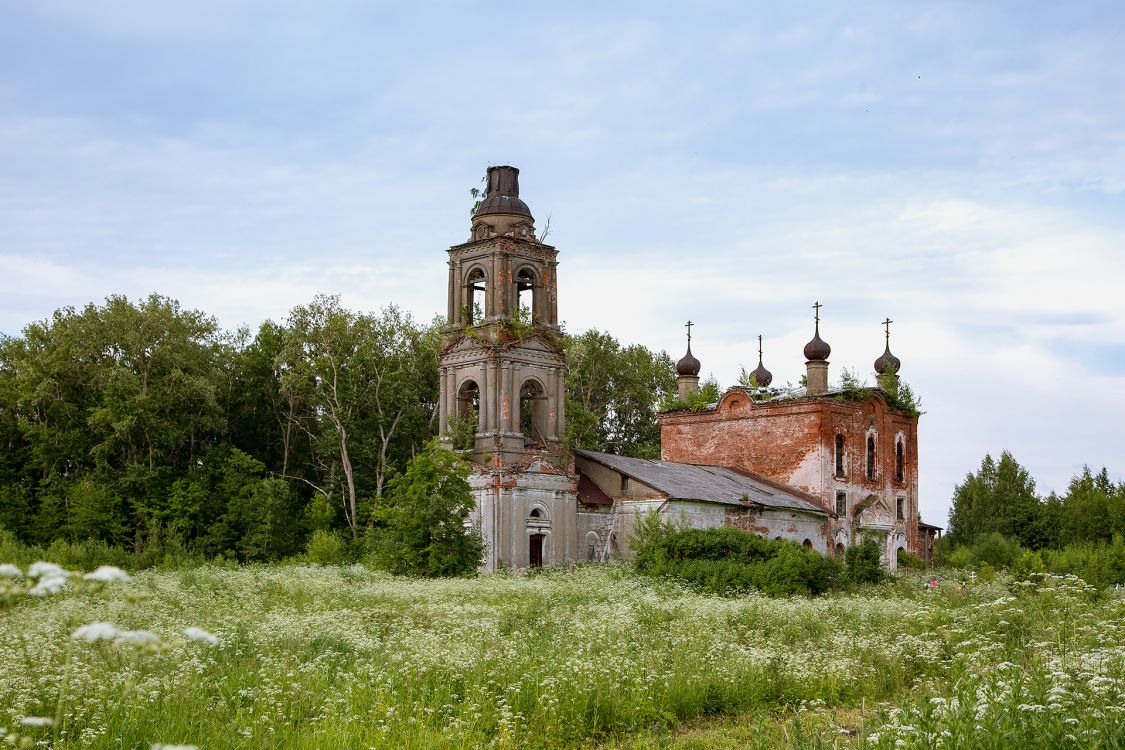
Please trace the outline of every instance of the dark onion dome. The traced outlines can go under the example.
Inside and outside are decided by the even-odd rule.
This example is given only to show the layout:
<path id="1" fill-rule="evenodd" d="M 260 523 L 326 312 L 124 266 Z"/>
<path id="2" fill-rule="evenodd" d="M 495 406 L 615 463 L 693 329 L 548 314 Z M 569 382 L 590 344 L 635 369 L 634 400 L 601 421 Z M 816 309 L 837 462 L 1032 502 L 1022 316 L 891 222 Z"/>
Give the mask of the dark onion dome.
<path id="1" fill-rule="evenodd" d="M 474 218 L 492 214 L 504 214 L 525 216 L 532 220 L 532 215 L 528 206 L 519 197 L 518 168 L 506 166 L 489 167 L 487 171 L 487 182 L 486 197 L 479 205 L 474 213 Z"/>
<path id="2" fill-rule="evenodd" d="M 772 381 L 772 373 L 764 367 L 761 356 L 760 356 L 758 366 L 751 374 L 755 381 L 759 387 L 768 387 Z"/>
<path id="3" fill-rule="evenodd" d="M 817 323 L 813 339 L 805 345 L 803 352 L 807 361 L 826 361 L 831 351 L 830 346 L 819 337 L 819 324 Z"/>
<path id="4" fill-rule="evenodd" d="M 881 375 L 885 375 L 896 374 L 899 370 L 901 365 L 901 361 L 889 351 L 889 342 L 888 341 L 884 353 L 875 361 L 874 366 L 876 372 Z"/>
<path id="5" fill-rule="evenodd" d="M 701 368 L 701 364 L 698 359 L 692 355 L 689 343 L 686 355 L 676 363 L 676 371 L 679 376 L 698 376 Z"/>

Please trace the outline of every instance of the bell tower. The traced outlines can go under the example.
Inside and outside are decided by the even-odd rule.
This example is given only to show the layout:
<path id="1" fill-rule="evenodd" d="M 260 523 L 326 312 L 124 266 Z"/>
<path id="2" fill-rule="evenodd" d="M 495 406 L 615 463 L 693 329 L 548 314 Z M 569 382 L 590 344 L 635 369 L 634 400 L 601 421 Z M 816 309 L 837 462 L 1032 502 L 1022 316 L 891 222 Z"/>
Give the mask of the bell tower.
<path id="1" fill-rule="evenodd" d="M 467 433 L 474 419 L 472 446 L 475 462 L 503 466 L 519 462 L 529 451 L 561 458 L 564 429 L 564 378 L 566 367 L 557 320 L 556 249 L 537 240 L 532 213 L 519 195 L 519 170 L 509 165 L 488 168 L 486 193 L 472 215 L 470 241 L 449 248 L 448 326 L 440 361 L 441 389 L 440 432 L 449 439 Z"/>
<path id="2" fill-rule="evenodd" d="M 566 364 L 557 312 L 556 249 L 537 239 L 532 214 L 519 195 L 519 170 L 508 165 L 488 168 L 486 193 L 473 212 L 469 241 L 449 248 L 448 321 L 440 354 L 440 434 L 450 447 L 471 451 L 473 470 L 469 479 L 477 505 L 470 518 L 478 526 L 488 546 L 483 569 L 563 564 L 575 558 L 577 550 L 577 479 L 563 442 Z"/>

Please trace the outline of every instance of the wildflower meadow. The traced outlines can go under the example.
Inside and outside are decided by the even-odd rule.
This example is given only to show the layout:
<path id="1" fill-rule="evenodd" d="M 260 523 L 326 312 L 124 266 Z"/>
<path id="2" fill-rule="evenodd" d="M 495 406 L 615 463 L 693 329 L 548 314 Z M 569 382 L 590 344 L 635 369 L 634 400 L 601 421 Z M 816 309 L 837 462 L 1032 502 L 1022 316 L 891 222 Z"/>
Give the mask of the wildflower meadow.
<path id="1" fill-rule="evenodd" d="M 1072 577 L 1039 576 L 1033 581 L 964 582 L 941 576 L 933 587 L 919 574 L 816 598 L 712 595 L 610 565 L 440 581 L 398 578 L 360 566 L 260 565 L 141 571 L 133 574 L 107 567 L 85 573 L 43 563 L 0 568 L 0 733 L 10 746 L 65 748 L 418 748 L 860 747 L 887 748 L 1121 747 L 1125 737 L 1125 599 L 1112 589 L 1099 591 Z"/>

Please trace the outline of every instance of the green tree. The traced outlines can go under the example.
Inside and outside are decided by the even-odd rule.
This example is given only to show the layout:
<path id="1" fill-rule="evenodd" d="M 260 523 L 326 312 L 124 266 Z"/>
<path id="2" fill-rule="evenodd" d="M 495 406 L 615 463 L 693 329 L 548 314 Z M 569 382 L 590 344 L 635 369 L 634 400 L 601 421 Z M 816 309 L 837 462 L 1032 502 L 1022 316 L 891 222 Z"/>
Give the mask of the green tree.
<path id="1" fill-rule="evenodd" d="M 433 577 L 471 574 L 480 566 L 484 552 L 484 542 L 478 531 L 466 525 L 467 516 L 475 507 L 468 480 L 470 465 L 455 454 L 430 441 L 426 448 L 408 463 L 405 472 L 393 478 L 380 506 L 374 510 L 371 532 L 371 546 L 375 561 L 393 573 Z"/>
<path id="2" fill-rule="evenodd" d="M 113 545 L 119 545 L 129 540 L 130 535 L 125 510 L 125 505 L 113 490 L 97 481 L 91 476 L 86 476 L 68 485 L 67 504 L 69 511 L 68 536 L 77 539 L 99 539 Z"/>
<path id="3" fill-rule="evenodd" d="M 1060 515 L 1059 538 L 1060 547 L 1075 542 L 1108 542 L 1116 534 L 1125 535 L 1125 484 L 1114 484 L 1109 477 L 1108 470 L 1104 467 L 1094 474 L 1088 466 L 1084 466 L 1080 474 L 1071 479 L 1066 495 L 1061 502 L 1063 511 Z"/>
<path id="4" fill-rule="evenodd" d="M 290 314 L 285 344 L 277 358 L 281 391 L 289 424 L 307 435 L 317 474 L 315 480 L 297 476 L 328 500 L 339 503 L 354 540 L 360 526 L 361 496 L 381 497 L 390 473 L 403 462 L 432 434 L 437 401 L 436 337 L 394 306 L 387 307 L 378 317 L 344 310 L 337 297 L 321 295 L 305 306 L 297 307 Z"/>
<path id="5" fill-rule="evenodd" d="M 214 320 L 198 312 L 184 310 L 173 300 L 153 295 L 134 304 L 122 296 L 110 296 L 103 305 L 58 309 L 50 319 L 27 325 L 19 339 L 6 339 L 2 346 L 0 437 L 15 424 L 19 436 L 12 439 L 20 475 L 7 481 L 24 487 L 36 517 L 27 532 L 43 543 L 64 535 L 86 534 L 139 544 L 138 530 L 147 523 L 152 508 L 177 475 L 188 471 L 221 437 L 224 417 L 215 396 L 223 351 L 221 335 Z"/>
<path id="6" fill-rule="evenodd" d="M 675 374 L 673 362 L 666 352 L 654 352 L 640 345 L 623 346 L 607 332 L 591 330 L 577 336 L 568 336 L 564 341 L 569 371 L 566 383 L 567 439 L 572 447 L 643 457 L 657 457 L 659 453 L 659 427 L 655 419 L 661 404 L 675 393 Z"/>
<path id="7" fill-rule="evenodd" d="M 977 473 L 969 473 L 963 482 L 955 487 L 949 518 L 949 537 L 951 544 L 970 544 L 977 535 L 993 532 L 1013 538 L 1025 547 L 1036 548 L 1043 546 L 1046 540 L 1041 538 L 1041 524 L 1042 504 L 1035 492 L 1035 483 L 1029 472 L 1017 462 L 1009 452 L 1003 451 L 999 463 L 986 454 Z"/>

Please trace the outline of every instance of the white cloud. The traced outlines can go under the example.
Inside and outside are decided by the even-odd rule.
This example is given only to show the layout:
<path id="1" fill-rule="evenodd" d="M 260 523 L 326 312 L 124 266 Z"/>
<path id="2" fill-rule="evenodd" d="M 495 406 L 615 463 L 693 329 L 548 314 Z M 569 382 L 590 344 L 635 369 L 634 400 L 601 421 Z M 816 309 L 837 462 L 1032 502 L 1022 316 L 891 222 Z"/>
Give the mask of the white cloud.
<path id="1" fill-rule="evenodd" d="M 698 322 L 696 354 L 725 383 L 754 361 L 756 334 L 765 335 L 766 363 L 780 381 L 799 379 L 812 300 L 822 300 L 834 374 L 845 365 L 866 373 L 883 346 L 878 320 L 895 318 L 893 346 L 930 412 L 923 418 L 923 508 L 938 522 L 953 484 L 988 451 L 1011 448 L 1045 484 L 1058 489 L 1076 464 L 1117 462 L 1108 425 L 1120 424 L 1125 318 L 1116 300 L 1125 269 L 1121 192 L 1125 187 L 1125 121 L 1120 99 L 1106 94 L 1125 86 L 1111 33 L 1073 18 L 970 6 L 787 11 L 748 17 L 740 3 L 717 3 L 688 20 L 681 9 L 524 11 L 491 18 L 487 9 L 447 9 L 436 22 L 399 6 L 260 2 L 151 5 L 121 0 L 93 5 L 51 0 L 18 12 L 64 26 L 73 55 L 0 73 L 0 200 L 0 329 L 10 333 L 60 306 L 157 291 L 218 316 L 225 327 L 279 317 L 317 292 L 340 292 L 349 307 L 372 310 L 394 300 L 423 320 L 445 309 L 445 247 L 466 238 L 469 189 L 486 163 L 514 162 L 540 226 L 549 213 L 560 252 L 561 314 L 573 331 L 594 326 L 679 356 L 684 319 Z M 99 67 L 107 39 L 118 58 Z"/>

